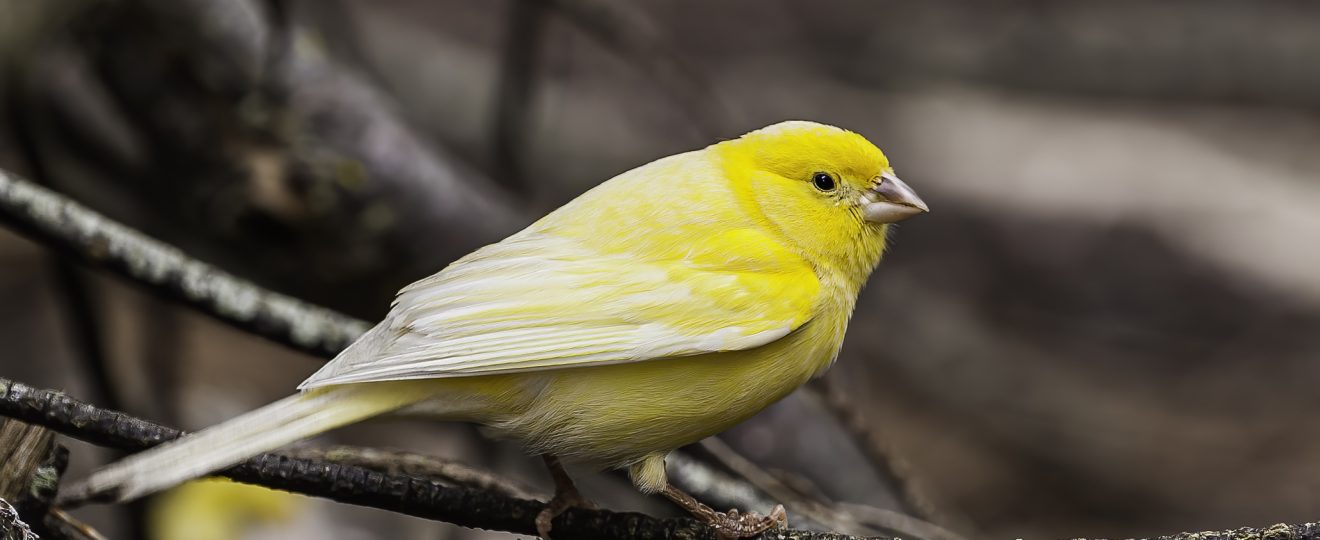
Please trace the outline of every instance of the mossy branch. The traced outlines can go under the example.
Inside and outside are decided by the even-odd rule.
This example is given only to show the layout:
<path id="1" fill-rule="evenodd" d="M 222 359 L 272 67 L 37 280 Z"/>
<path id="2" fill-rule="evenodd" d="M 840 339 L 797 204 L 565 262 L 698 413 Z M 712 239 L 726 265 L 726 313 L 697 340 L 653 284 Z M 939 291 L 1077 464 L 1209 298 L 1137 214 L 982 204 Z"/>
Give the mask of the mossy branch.
<path id="1" fill-rule="evenodd" d="M 318 356 L 331 356 L 344 348 L 369 327 L 366 323 L 294 298 L 264 289 L 223 270 L 190 257 L 178 249 L 143 235 L 59 194 L 0 169 L 0 220 L 35 240 L 89 264 L 105 267 L 160 294 L 185 303 L 239 329 Z"/>

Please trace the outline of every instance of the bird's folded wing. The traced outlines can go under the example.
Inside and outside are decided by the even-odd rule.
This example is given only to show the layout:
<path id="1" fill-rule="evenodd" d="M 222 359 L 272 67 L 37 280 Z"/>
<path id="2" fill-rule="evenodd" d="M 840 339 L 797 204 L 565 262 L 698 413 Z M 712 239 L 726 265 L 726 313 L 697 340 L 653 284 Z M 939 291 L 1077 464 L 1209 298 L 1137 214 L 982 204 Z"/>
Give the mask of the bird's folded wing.
<path id="1" fill-rule="evenodd" d="M 522 234 L 473 253 L 437 274 L 406 287 L 399 294 L 390 315 L 366 337 L 302 384 L 301 388 L 360 382 L 455 377 L 612 364 L 760 347 L 788 334 L 809 320 L 820 287 L 813 270 L 801 258 L 754 231 L 743 229 L 705 238 L 684 248 L 682 254 L 650 261 L 624 255 L 601 255 L 578 242 L 537 233 Z"/>

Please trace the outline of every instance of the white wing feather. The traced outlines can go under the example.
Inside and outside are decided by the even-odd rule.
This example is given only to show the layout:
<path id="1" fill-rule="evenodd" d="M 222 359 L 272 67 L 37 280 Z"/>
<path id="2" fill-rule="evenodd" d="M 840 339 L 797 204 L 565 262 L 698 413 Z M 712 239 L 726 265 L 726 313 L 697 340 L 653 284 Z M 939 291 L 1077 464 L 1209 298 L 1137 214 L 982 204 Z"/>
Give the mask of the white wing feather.
<path id="1" fill-rule="evenodd" d="M 699 279 L 704 290 L 726 286 L 736 295 L 744 275 L 702 271 L 676 279 L 669 267 L 630 258 L 598 255 L 570 240 L 527 231 L 499 243 L 483 248 L 438 273 L 401 290 L 388 317 L 361 340 L 299 386 L 304 389 L 347 383 L 470 376 L 610 364 L 757 347 L 778 340 L 806 321 L 799 319 L 766 320 L 764 313 L 808 313 L 801 295 L 785 295 L 753 302 L 725 302 L 692 291 L 692 279 Z M 792 305 L 763 305 L 769 301 Z"/>

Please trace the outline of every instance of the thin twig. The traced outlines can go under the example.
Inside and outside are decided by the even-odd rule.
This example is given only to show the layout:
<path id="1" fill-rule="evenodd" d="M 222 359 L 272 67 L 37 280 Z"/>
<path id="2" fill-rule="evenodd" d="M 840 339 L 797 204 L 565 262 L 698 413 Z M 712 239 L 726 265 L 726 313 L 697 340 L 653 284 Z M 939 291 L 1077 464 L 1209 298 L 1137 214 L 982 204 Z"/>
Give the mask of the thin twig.
<path id="1" fill-rule="evenodd" d="M 477 528 L 507 531 L 522 534 L 535 534 L 534 519 L 545 503 L 510 497 L 488 491 L 444 485 L 438 482 L 404 475 L 388 475 L 357 466 L 302 459 L 275 454 L 262 454 L 220 472 L 223 476 L 248 483 Z M 183 436 L 181 432 L 118 412 L 98 408 L 55 391 L 37 389 L 0 377 L 0 414 L 100 445 L 133 450 L 144 449 Z M 714 530 L 698 521 L 686 518 L 661 520 L 640 514 L 572 509 L 555 520 L 554 528 L 568 538 L 715 539 Z M 787 530 L 765 536 L 771 538 L 814 540 L 852 540 L 856 537 L 831 533 Z"/>
<path id="2" fill-rule="evenodd" d="M 107 540 L 105 536 L 89 525 L 73 517 L 63 510 L 56 508 L 49 511 L 44 521 L 44 526 L 53 536 L 69 540 Z"/>
<path id="3" fill-rule="evenodd" d="M 682 452 L 673 452 L 666 459 L 667 471 L 673 477 L 672 481 L 685 491 L 715 507 L 724 507 L 758 511 L 766 513 L 779 502 L 766 497 L 764 493 L 749 483 L 738 481 L 726 473 L 692 457 Z M 790 517 L 797 524 L 797 515 L 789 507 Z"/>
<path id="4" fill-rule="evenodd" d="M 809 519 L 824 524 L 825 528 L 852 534 L 874 534 L 881 531 L 895 533 L 901 536 L 926 540 L 964 540 L 962 536 L 927 521 L 899 512 L 858 505 L 847 505 L 848 509 L 831 501 L 817 500 L 803 494 L 741 455 L 718 438 L 709 438 L 702 441 L 701 446 L 722 464 L 758 488 Z"/>

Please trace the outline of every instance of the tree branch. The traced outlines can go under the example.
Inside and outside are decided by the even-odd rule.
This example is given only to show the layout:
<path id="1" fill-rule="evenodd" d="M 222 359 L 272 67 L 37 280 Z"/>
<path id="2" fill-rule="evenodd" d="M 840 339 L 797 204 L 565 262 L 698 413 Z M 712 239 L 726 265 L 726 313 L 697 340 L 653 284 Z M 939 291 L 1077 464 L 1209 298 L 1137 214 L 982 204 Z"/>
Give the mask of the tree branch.
<path id="1" fill-rule="evenodd" d="M 48 44 L 15 62 L 32 73 L 33 91 L 25 106 L 52 127 L 42 143 L 63 157 L 57 169 L 75 171 L 71 192 L 97 193 L 95 179 L 116 183 L 115 197 L 134 205 L 136 219 L 157 224 L 157 233 L 193 252 L 210 253 L 212 261 L 288 292 L 362 314 L 373 314 L 400 284 L 525 226 L 531 219 L 514 196 L 499 190 L 460 157 L 419 135 L 388 95 L 323 53 L 316 38 L 286 24 L 287 9 L 264 9 L 260 0 L 145 0 L 136 2 L 87 3 Z"/>
<path id="2" fill-rule="evenodd" d="M 399 451 L 351 446 L 337 445 L 333 446 L 297 446 L 285 450 L 281 453 L 292 458 L 313 461 L 324 461 L 361 467 L 390 475 L 403 475 L 438 480 L 446 484 L 480 489 L 518 498 L 534 498 L 531 488 L 498 476 L 491 472 L 475 468 L 465 464 L 432 456 Z"/>
<path id="3" fill-rule="evenodd" d="M 344 348 L 369 327 L 365 323 L 284 295 L 265 290 L 215 267 L 191 258 L 176 248 L 142 235 L 58 194 L 0 169 L 0 219 L 41 243 L 56 248 L 85 262 L 103 266 L 131 280 L 147 285 L 150 289 L 182 302 L 240 329 L 319 356 L 331 356 Z"/>
<path id="4" fill-rule="evenodd" d="M 53 538 L 68 540 L 107 540 L 105 536 L 95 529 L 58 508 L 51 508 L 44 519 L 44 527 Z"/>
<path id="5" fill-rule="evenodd" d="M 402 475 L 389 475 L 356 466 L 296 458 L 275 454 L 262 454 L 219 473 L 237 481 L 254 484 L 471 527 L 535 535 L 534 519 L 545 503 L 506 496 L 491 492 L 461 487 L 449 487 L 438 482 Z M 100 445 L 129 450 L 141 450 L 182 436 L 181 432 L 118 412 L 101 409 L 54 391 L 37 389 L 6 379 L 0 379 L 0 414 Z M 572 509 L 555 520 L 554 529 L 571 538 L 696 539 L 715 539 L 714 531 L 698 521 L 686 518 L 661 520 L 640 514 Z M 828 533 L 787 530 L 765 536 L 771 538 L 813 540 L 852 540 L 857 537 Z"/>
<path id="6" fill-rule="evenodd" d="M 402 475 L 384 474 L 356 466 L 293 458 L 275 454 L 263 454 L 220 473 L 234 480 L 466 526 L 535 535 L 534 517 L 545 504 L 473 489 L 445 486 L 440 483 Z M 54 391 L 37 389 L 0 377 L 0 414 L 100 445 L 136 451 L 180 437 L 183 433 L 114 411 L 101 409 Z M 627 538 L 640 540 L 659 539 L 714 539 L 714 532 L 700 522 L 685 518 L 662 520 L 639 514 L 572 509 L 555 520 L 554 527 L 568 537 L 588 539 Z M 1320 522 L 1158 536 L 1148 540 L 1320 540 Z M 829 533 L 789 530 L 766 534 L 764 538 L 783 540 L 856 540 L 860 537 Z M 0 530 L 11 524 L 0 505 Z"/>

